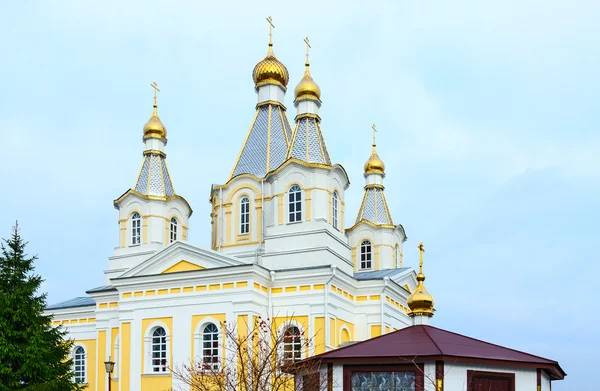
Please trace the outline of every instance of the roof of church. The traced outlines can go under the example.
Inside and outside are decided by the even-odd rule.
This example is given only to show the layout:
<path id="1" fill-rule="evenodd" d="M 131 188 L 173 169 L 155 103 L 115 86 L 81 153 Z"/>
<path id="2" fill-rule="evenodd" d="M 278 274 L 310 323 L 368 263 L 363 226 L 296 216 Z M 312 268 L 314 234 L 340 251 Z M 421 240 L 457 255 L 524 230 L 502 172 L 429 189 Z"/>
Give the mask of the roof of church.
<path id="1" fill-rule="evenodd" d="M 259 178 L 265 177 L 268 172 L 276 169 L 284 163 L 292 136 L 292 131 L 286 113 L 285 108 L 279 104 L 270 103 L 258 106 L 256 113 L 238 157 L 234 165 L 230 178 L 243 174 L 251 174 Z"/>
<path id="2" fill-rule="evenodd" d="M 384 225 L 393 226 L 393 222 L 384 193 L 383 187 L 366 186 L 363 198 L 355 223 L 356 224 L 362 221 L 367 221 L 375 225 Z"/>
<path id="3" fill-rule="evenodd" d="M 145 196 L 168 198 L 176 194 L 167 168 L 165 156 L 161 154 L 148 153 L 144 155 L 144 159 L 134 190 Z"/>
<path id="4" fill-rule="evenodd" d="M 408 270 L 412 270 L 412 268 L 404 267 L 405 268 L 387 269 L 378 270 L 374 271 L 356 272 L 353 275 L 354 279 L 359 280 L 377 280 L 382 279 L 386 277 L 391 278 L 398 274 L 402 274 Z"/>
<path id="5" fill-rule="evenodd" d="M 386 362 L 391 360 L 396 363 L 404 361 L 410 364 L 414 360 L 420 361 L 424 359 L 460 362 L 470 362 L 477 361 L 501 364 L 513 364 L 517 366 L 528 366 L 547 369 L 553 379 L 563 379 L 566 374 L 559 365 L 558 362 L 512 349 L 493 344 L 431 326 L 419 325 L 407 327 L 397 331 L 351 345 L 345 346 L 329 352 L 314 356 L 308 360 L 347 362 Z"/>
<path id="6" fill-rule="evenodd" d="M 293 134 L 293 138 L 286 158 L 295 158 L 310 163 L 315 163 L 327 165 L 331 166 L 331 159 L 326 146 L 317 116 L 306 116 L 297 120 L 296 128 Z"/>
<path id="7" fill-rule="evenodd" d="M 93 306 L 97 305 L 94 299 L 90 297 L 76 297 L 76 298 L 68 300 L 52 305 L 46 307 L 46 310 L 53 310 L 69 308 L 78 307 Z"/>

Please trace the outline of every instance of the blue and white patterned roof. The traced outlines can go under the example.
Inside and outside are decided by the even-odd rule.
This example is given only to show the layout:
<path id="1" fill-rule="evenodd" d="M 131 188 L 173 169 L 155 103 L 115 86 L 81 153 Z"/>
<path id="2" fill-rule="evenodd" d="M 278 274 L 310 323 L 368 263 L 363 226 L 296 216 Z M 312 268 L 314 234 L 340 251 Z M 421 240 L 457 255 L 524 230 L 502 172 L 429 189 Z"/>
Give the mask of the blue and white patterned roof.
<path id="1" fill-rule="evenodd" d="M 174 188 L 166 165 L 166 161 L 164 155 L 149 153 L 144 156 L 144 161 L 134 189 L 143 195 L 164 198 L 169 198 L 175 194 Z"/>
<path id="2" fill-rule="evenodd" d="M 243 174 L 251 174 L 260 178 L 265 177 L 267 173 L 280 167 L 285 161 L 289 144 L 292 137 L 292 131 L 285 110 L 282 106 L 275 104 L 266 104 L 257 108 L 256 114 L 238 158 L 231 173 L 231 178 Z"/>
<path id="3" fill-rule="evenodd" d="M 288 152 L 288 158 L 295 158 L 310 163 L 315 163 L 331 165 L 331 161 L 323 136 L 318 119 L 314 117 L 308 116 L 297 120 L 296 127 L 290 148 Z"/>
<path id="4" fill-rule="evenodd" d="M 362 203 L 357 216 L 355 224 L 357 224 L 361 221 L 368 221 L 376 225 L 387 225 L 392 226 L 393 222 L 389 210 L 383 189 L 382 187 L 366 187 Z"/>

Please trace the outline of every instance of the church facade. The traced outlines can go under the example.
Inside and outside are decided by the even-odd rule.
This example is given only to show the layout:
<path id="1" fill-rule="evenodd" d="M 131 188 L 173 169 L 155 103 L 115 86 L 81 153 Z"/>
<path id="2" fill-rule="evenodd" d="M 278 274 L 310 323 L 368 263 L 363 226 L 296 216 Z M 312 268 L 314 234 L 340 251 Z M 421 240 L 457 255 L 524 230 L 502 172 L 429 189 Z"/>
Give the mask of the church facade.
<path id="1" fill-rule="evenodd" d="M 348 342 L 365 340 L 413 325 L 409 297 L 419 283 L 414 269 L 403 266 L 404 227 L 394 223 L 384 193 L 385 166 L 377 153 L 374 137 L 372 153 L 364 167 L 365 188 L 359 211 L 345 210 L 345 192 L 349 186 L 348 173 L 329 155 L 321 125 L 321 90 L 311 76 L 308 54 L 305 71 L 294 91 L 295 120 L 291 123 L 284 103 L 289 79 L 288 69 L 276 58 L 270 41 L 267 56 L 254 67 L 253 78 L 258 99 L 251 124 L 229 177 L 210 190 L 211 247 L 202 249 L 187 242 L 192 208 L 182 195 L 177 194 L 166 164 L 167 130 L 159 118 L 155 90 L 154 111 L 143 129 L 143 161 L 135 185 L 113 202 L 118 212 L 119 242 L 108 262 L 103 286 L 86 291 L 87 295 L 47 307 L 55 325 L 64 327 L 75 342 L 72 352 L 77 380 L 87 384 L 87 390 L 108 390 L 104 361 L 111 357 L 115 364 L 111 390 L 167 390 L 181 386 L 168 370 L 193 359 L 202 362 L 223 354 L 216 346 L 222 337 L 223 322 L 247 325 L 258 317 L 269 317 L 281 332 L 292 327 L 315 341 L 298 355 L 304 358 L 330 351 Z"/>

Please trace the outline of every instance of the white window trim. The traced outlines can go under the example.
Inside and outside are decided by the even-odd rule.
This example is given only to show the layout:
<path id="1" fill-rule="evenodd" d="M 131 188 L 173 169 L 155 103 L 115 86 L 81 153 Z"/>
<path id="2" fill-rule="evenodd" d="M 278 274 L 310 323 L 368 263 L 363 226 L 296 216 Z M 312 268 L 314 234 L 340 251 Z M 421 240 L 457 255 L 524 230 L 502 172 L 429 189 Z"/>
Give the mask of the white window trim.
<path id="1" fill-rule="evenodd" d="M 80 347 L 83 349 L 84 353 L 84 377 L 83 382 L 79 383 L 80 384 L 87 384 L 88 378 L 88 353 L 86 348 L 84 344 L 79 343 L 75 343 L 72 347 L 70 356 L 73 361 L 73 370 L 75 370 L 75 354 L 76 350 Z M 75 381 L 77 376 L 73 376 L 73 381 Z"/>
<path id="2" fill-rule="evenodd" d="M 341 325 L 343 326 L 340 329 L 339 339 L 340 343 L 340 347 L 343 342 L 342 341 L 343 331 L 346 330 L 351 339 L 349 342 L 352 342 L 353 337 L 351 332 L 349 328 L 345 325 Z"/>
<path id="3" fill-rule="evenodd" d="M 295 224 L 300 223 L 304 221 L 306 212 L 305 207 L 305 192 L 303 188 L 298 184 L 291 184 L 288 188 L 285 194 L 285 201 L 287 205 L 286 208 L 286 224 Z M 300 189 L 300 220 L 290 221 L 290 206 L 291 204 L 289 200 L 290 190 L 294 186 L 298 186 Z M 293 202 L 296 203 L 296 201 Z"/>
<path id="4" fill-rule="evenodd" d="M 339 230 L 338 226 L 339 222 L 339 217 L 338 219 L 339 211 L 339 193 L 335 190 L 332 195 L 332 226 L 337 230 Z"/>
<path id="5" fill-rule="evenodd" d="M 129 246 L 137 246 L 141 245 L 142 235 L 142 217 L 140 213 L 136 211 L 134 211 L 130 213 L 129 234 Z M 134 242 L 134 238 L 138 235 L 134 235 L 134 222 L 135 220 L 139 221 L 139 239 L 135 244 Z M 140 217 L 136 219 L 134 219 L 134 217 L 135 213 L 136 214 Z"/>
<path id="6" fill-rule="evenodd" d="M 239 216 L 238 235 L 249 235 L 250 233 L 250 220 L 251 216 L 250 197 L 246 195 L 242 195 L 244 196 L 240 197 L 238 205 L 239 209 L 238 210 Z M 242 201 L 245 199 L 249 200 L 248 201 L 248 207 L 247 218 L 248 218 L 246 223 L 248 227 L 248 228 L 247 232 L 242 232 L 242 225 L 243 227 L 242 218 Z"/>
<path id="7" fill-rule="evenodd" d="M 366 271 L 373 270 L 374 258 L 374 249 L 373 242 L 368 239 L 364 239 L 360 241 L 358 248 L 359 255 L 358 253 L 358 270 Z M 371 259 L 368 261 L 364 261 L 366 262 L 370 262 L 370 267 L 367 267 L 363 268 L 362 265 L 362 254 L 363 242 L 366 242 L 365 241 L 369 242 L 369 244 Z"/>
<path id="8" fill-rule="evenodd" d="M 144 339 L 144 355 L 143 359 L 144 365 L 144 375 L 162 376 L 161 375 L 167 376 L 171 376 L 171 372 L 167 369 L 171 368 L 171 359 L 170 355 L 171 345 L 171 334 L 169 329 L 166 324 L 160 321 L 155 321 L 146 328 Z M 166 333 L 166 351 L 167 371 L 161 372 L 153 372 L 152 367 L 152 335 L 154 331 L 157 327 L 162 327 Z"/>
<path id="9" fill-rule="evenodd" d="M 197 325 L 194 331 L 194 355 L 193 360 L 195 364 L 202 363 L 204 358 L 203 341 L 203 331 L 205 326 L 212 323 L 217 327 L 218 333 L 219 358 L 218 363 L 218 371 L 222 370 L 223 354 L 223 331 L 220 322 L 215 319 L 211 317 L 206 317 Z"/>
<path id="10" fill-rule="evenodd" d="M 396 244 L 394 248 L 394 260 L 395 268 L 399 268 L 400 266 L 400 248 L 398 244 Z"/>
<path id="11" fill-rule="evenodd" d="M 174 215 L 169 221 L 169 243 L 172 243 L 178 240 L 178 236 L 179 220 Z M 173 220 L 174 218 L 175 222 L 174 224 Z M 173 229 L 175 226 L 175 230 Z"/>
<path id="12" fill-rule="evenodd" d="M 300 358 L 299 360 L 306 358 L 306 343 L 305 338 L 306 338 L 304 329 L 297 321 L 293 320 L 286 320 L 278 329 L 277 333 L 278 338 L 283 335 L 284 332 L 290 327 L 297 327 L 300 333 L 301 347 Z M 277 348 L 277 357 L 283 357 L 284 351 L 284 344 L 282 339 L 282 341 Z"/>

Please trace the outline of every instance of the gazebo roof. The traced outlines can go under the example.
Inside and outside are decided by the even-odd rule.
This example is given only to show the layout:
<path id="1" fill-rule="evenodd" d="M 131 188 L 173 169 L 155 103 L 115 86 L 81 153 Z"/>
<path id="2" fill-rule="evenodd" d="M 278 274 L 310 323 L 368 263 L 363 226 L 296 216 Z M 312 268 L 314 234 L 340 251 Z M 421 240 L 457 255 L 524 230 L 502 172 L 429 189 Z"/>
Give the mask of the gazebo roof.
<path id="1" fill-rule="evenodd" d="M 513 365 L 519 367 L 532 367 L 545 369 L 553 379 L 563 379 L 566 374 L 556 361 L 551 360 L 512 349 L 493 344 L 431 326 L 423 325 L 417 325 L 404 328 L 394 332 L 350 345 L 312 357 L 307 360 L 319 360 L 323 362 L 372 363 L 380 363 L 419 362 L 433 360 L 437 360 L 457 362 L 474 362 L 501 365 Z"/>

